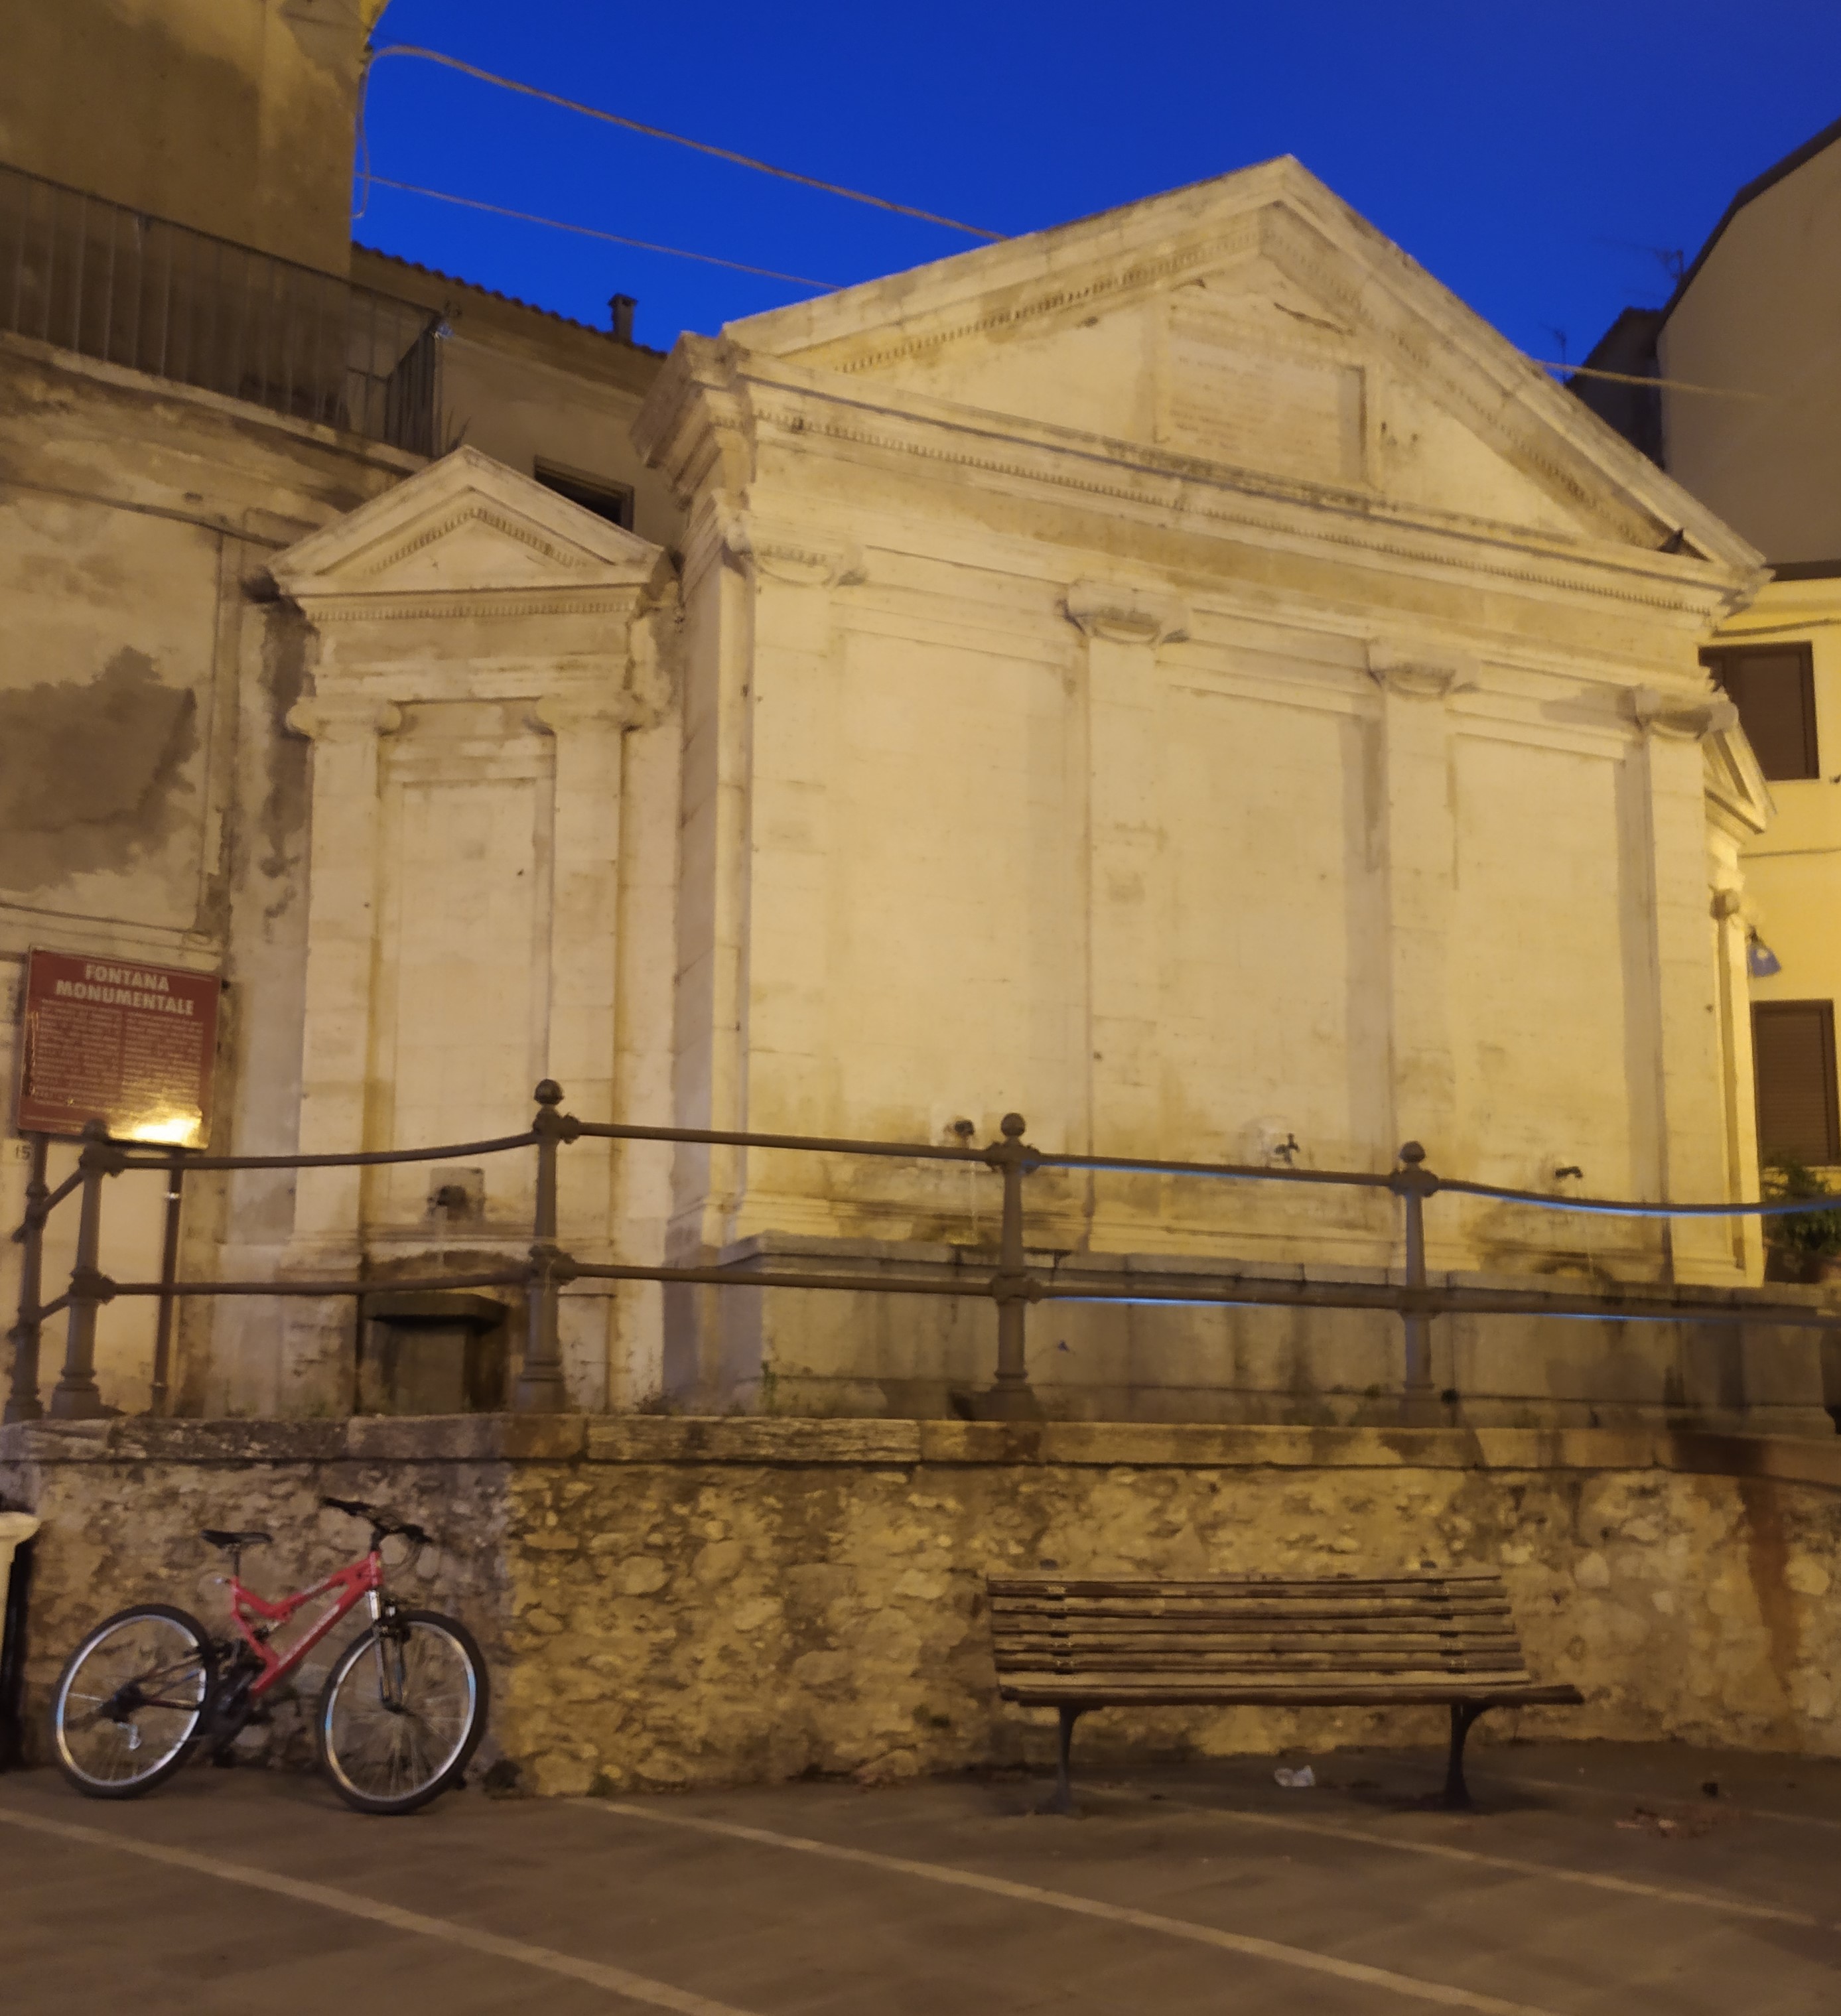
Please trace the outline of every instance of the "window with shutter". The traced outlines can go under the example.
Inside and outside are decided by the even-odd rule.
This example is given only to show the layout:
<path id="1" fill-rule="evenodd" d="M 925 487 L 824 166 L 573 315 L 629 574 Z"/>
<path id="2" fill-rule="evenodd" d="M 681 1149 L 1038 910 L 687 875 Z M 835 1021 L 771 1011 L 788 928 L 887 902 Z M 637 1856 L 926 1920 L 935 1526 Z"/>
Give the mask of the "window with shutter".
<path id="1" fill-rule="evenodd" d="M 540 459 L 535 459 L 533 473 L 537 482 L 625 530 L 633 529 L 634 492 L 631 487 L 590 476 Z"/>
<path id="2" fill-rule="evenodd" d="M 1753 1004 L 1753 1013 L 1759 1143 L 1762 1159 L 1785 1155 L 1814 1166 L 1832 1166 L 1841 1162 L 1841 1120 L 1837 1114 L 1836 1039 L 1832 1001 L 1778 1001 Z"/>
<path id="3" fill-rule="evenodd" d="M 1816 730 L 1812 653 L 1807 643 L 1718 650 L 1703 653 L 1702 661 L 1738 709 L 1742 724 L 1767 779 L 1778 780 L 1817 778 L 1820 774 Z"/>

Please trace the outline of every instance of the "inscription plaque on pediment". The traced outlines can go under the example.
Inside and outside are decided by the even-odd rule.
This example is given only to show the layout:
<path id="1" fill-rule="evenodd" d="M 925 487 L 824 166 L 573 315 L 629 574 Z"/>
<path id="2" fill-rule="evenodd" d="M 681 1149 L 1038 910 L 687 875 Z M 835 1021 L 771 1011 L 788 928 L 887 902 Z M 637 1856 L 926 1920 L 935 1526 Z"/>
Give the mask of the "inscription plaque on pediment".
<path id="1" fill-rule="evenodd" d="M 1331 355 L 1281 350 L 1259 340 L 1240 319 L 1178 306 L 1170 311 L 1159 433 L 1161 441 L 1173 448 L 1245 469 L 1316 482 L 1347 485 L 1364 481 L 1365 373 L 1360 366 Z"/>

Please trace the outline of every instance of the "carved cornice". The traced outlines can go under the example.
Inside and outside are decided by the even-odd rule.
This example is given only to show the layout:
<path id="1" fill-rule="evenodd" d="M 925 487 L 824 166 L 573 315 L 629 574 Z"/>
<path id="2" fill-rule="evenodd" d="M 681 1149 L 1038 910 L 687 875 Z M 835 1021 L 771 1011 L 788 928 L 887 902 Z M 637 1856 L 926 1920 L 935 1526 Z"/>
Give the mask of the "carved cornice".
<path id="1" fill-rule="evenodd" d="M 549 563 L 570 573 L 604 567 L 605 562 L 545 535 L 539 529 L 477 499 L 470 499 L 446 515 L 418 527 L 411 536 L 391 543 L 380 542 L 378 549 L 351 572 L 362 578 L 378 576 L 415 554 L 473 524 L 482 524 L 536 553 Z"/>
<path id="2" fill-rule="evenodd" d="M 1501 581 L 1525 592 L 1556 592 L 1666 615 L 1699 633 L 1732 599 L 1729 578 L 1709 578 L 1704 563 L 1579 542 L 1575 550 L 1519 527 L 1428 509 L 1389 509 L 1367 493 L 1235 469 L 1141 442 L 1050 429 L 1039 423 L 950 409 L 948 403 L 890 387 L 872 404 L 859 389 L 816 380 L 789 387 L 775 360 L 760 359 L 765 370 L 748 382 L 780 404 L 798 399 L 804 437 L 855 455 L 866 452 L 965 476 L 984 485 L 1043 486 L 1089 499 L 1093 508 L 1167 524 L 1173 511 L 1185 530 L 1316 552 L 1346 561 L 1452 572 Z"/>
<path id="3" fill-rule="evenodd" d="M 1032 322 L 1116 304 L 1119 298 L 1179 282 L 1199 268 L 1217 266 L 1246 256 L 1260 247 L 1259 216 L 1256 212 L 1189 243 L 1139 257 L 1122 268 L 1086 272 L 1077 279 L 973 304 L 971 310 L 947 314 L 933 325 L 863 348 L 860 336 L 822 343 L 805 355 L 805 361 L 852 374 L 936 351 L 961 340 L 1015 329 Z"/>
<path id="4" fill-rule="evenodd" d="M 1067 591 L 1063 606 L 1067 617 L 1089 638 L 1156 647 L 1165 643 L 1184 640 L 1190 635 L 1191 614 L 1182 599 L 1166 591 L 1129 585 L 1115 585 L 1085 580 L 1073 584 Z"/>
<path id="5" fill-rule="evenodd" d="M 661 548 L 581 509 L 517 471 L 463 447 L 297 542 L 274 558 L 269 571 L 280 590 L 312 615 L 375 600 L 385 605 L 421 597 L 605 592 L 654 583 L 667 565 Z M 474 551 L 452 558 L 452 581 L 441 580 L 441 546 L 457 536 Z M 415 578 L 391 584 L 391 574 L 406 565 Z"/>
<path id="6" fill-rule="evenodd" d="M 751 477 L 754 460 L 753 423 L 749 402 L 736 385 L 733 346 L 725 341 L 686 334 L 680 337 L 648 394 L 632 427 L 633 439 L 648 465 L 663 470 L 681 508 L 690 509 L 698 494 L 712 486 L 739 493 Z"/>
<path id="7" fill-rule="evenodd" d="M 558 587 L 531 590 L 495 589 L 415 591 L 315 597 L 302 603 L 314 625 L 426 619 L 528 619 L 551 617 L 632 615 L 647 591 L 637 584 L 627 588 Z"/>
<path id="8" fill-rule="evenodd" d="M 1375 682 L 1390 695 L 1400 698 L 1446 700 L 1458 692 L 1472 689 L 1480 682 L 1477 661 L 1466 654 L 1426 648 L 1371 643 L 1367 652 L 1367 670 Z"/>
<path id="9" fill-rule="evenodd" d="M 1699 741 L 1736 727 L 1739 722 L 1736 706 L 1724 696 L 1711 695 L 1691 701 L 1666 698 L 1652 688 L 1638 687 L 1629 690 L 1627 703 L 1631 717 L 1641 733 L 1673 740 Z"/>

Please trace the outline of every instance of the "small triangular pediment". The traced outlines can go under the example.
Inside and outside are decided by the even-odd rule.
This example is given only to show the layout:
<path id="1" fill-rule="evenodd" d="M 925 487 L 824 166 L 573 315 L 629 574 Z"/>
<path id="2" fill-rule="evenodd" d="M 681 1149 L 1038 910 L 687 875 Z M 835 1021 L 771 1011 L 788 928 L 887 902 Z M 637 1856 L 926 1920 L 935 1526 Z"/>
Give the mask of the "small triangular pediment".
<path id="1" fill-rule="evenodd" d="M 512 596 L 649 585 L 664 563 L 663 550 L 475 450 L 463 447 L 279 555 L 270 571 L 283 592 L 304 605 L 323 599 Z"/>
<path id="2" fill-rule="evenodd" d="M 744 349 L 879 387 L 1145 448 L 1249 476 L 1378 502 L 1434 517 L 1472 519 L 1561 538 L 1661 548 L 1672 539 L 1728 565 L 1754 566 L 1751 549 L 1295 163 L 1286 159 L 730 326 L 724 334 Z"/>
<path id="3" fill-rule="evenodd" d="M 1764 833 L 1774 818 L 1777 808 L 1757 758 L 1742 728 L 1735 718 L 1718 720 L 1703 740 L 1705 787 L 1710 812 L 1735 837 L 1746 841 Z"/>

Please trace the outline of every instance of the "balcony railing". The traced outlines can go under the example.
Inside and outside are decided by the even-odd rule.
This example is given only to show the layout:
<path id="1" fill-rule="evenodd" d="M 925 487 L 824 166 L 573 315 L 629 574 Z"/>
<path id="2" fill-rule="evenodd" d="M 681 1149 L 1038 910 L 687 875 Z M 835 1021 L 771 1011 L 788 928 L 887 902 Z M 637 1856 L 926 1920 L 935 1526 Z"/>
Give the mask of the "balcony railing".
<path id="1" fill-rule="evenodd" d="M 340 279 L 0 165 L 0 329 L 425 455 L 434 454 L 438 394 L 438 318 L 425 310 Z"/>

